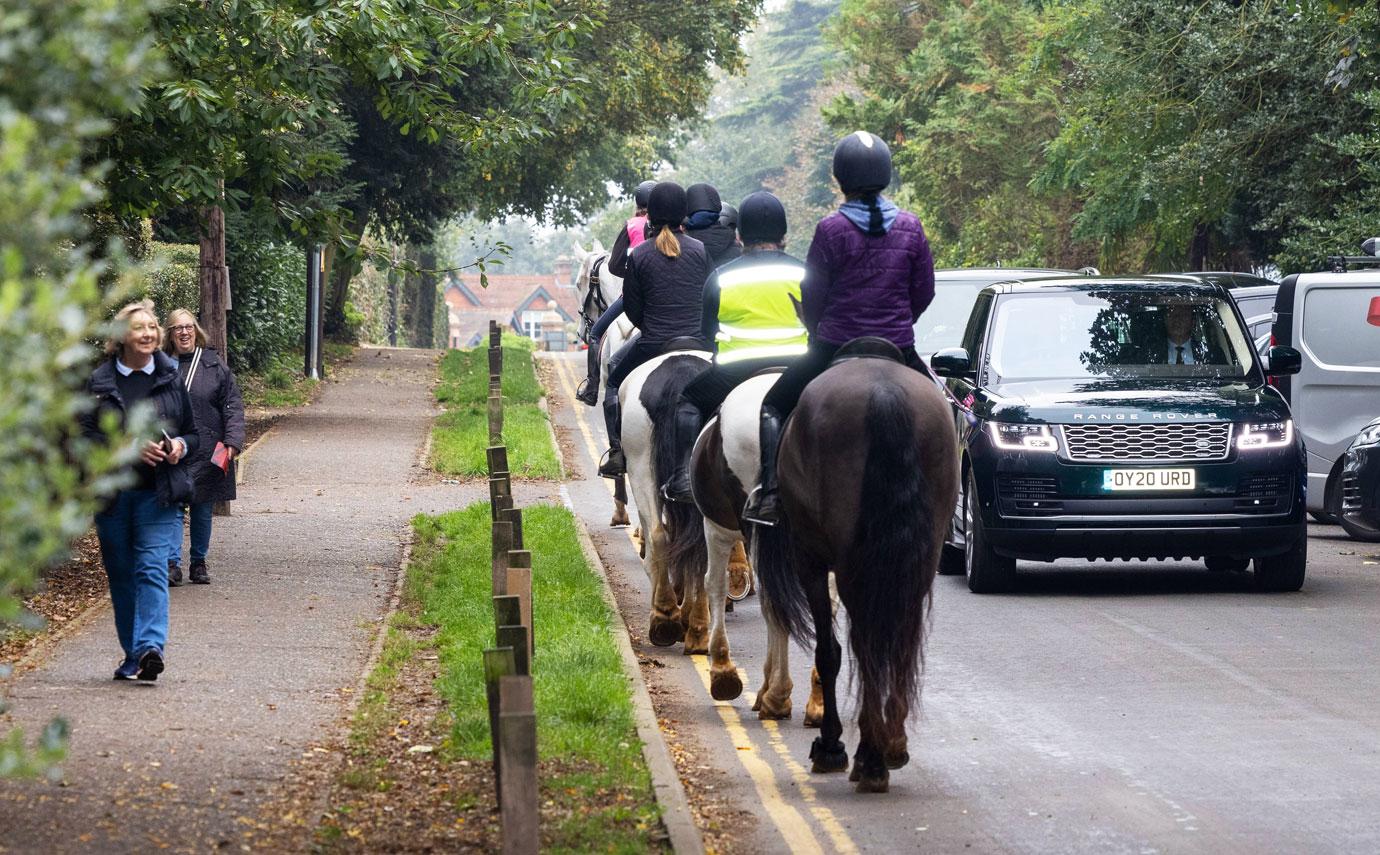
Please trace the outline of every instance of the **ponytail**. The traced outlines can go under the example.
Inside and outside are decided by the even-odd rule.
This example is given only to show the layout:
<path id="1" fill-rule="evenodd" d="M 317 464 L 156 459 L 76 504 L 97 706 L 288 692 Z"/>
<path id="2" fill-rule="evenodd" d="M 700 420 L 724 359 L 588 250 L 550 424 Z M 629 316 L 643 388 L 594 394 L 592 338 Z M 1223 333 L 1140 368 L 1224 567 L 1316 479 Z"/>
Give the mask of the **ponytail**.
<path id="1" fill-rule="evenodd" d="M 883 227 L 883 217 L 879 202 L 880 191 L 865 194 L 862 200 L 867 204 L 869 213 L 869 222 L 868 235 L 879 236 L 886 233 Z"/>
<path id="2" fill-rule="evenodd" d="M 679 257 L 681 250 L 680 244 L 674 233 L 672 225 L 663 225 L 655 238 L 655 247 L 665 256 L 673 259 Z"/>

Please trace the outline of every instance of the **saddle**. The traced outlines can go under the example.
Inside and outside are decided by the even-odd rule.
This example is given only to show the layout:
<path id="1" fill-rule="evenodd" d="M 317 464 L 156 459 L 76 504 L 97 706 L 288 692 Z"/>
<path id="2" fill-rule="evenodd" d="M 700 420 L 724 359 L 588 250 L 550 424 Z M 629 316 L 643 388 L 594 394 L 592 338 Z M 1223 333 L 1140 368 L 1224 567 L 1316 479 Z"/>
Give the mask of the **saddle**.
<path id="1" fill-rule="evenodd" d="M 846 360 L 859 358 L 884 359 L 904 364 L 905 360 L 901 350 L 892 342 L 883 338 L 871 336 L 866 336 L 854 339 L 841 346 L 831 361 L 831 366 Z"/>
<path id="2" fill-rule="evenodd" d="M 669 353 L 691 351 L 703 351 L 707 349 L 703 340 L 697 336 L 679 336 L 668 341 L 662 348 L 662 354 Z"/>

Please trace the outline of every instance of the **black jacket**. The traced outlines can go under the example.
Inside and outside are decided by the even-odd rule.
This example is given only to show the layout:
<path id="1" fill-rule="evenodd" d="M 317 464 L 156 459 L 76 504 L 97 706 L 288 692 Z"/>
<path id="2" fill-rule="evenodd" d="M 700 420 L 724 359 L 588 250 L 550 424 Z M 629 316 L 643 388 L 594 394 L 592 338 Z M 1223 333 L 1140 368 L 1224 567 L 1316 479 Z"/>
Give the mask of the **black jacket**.
<path id="1" fill-rule="evenodd" d="M 742 255 L 742 247 L 736 242 L 736 230 L 720 221 L 702 229 L 687 229 L 686 234 L 702 242 L 711 259 L 713 266 L 717 267 Z"/>
<path id="2" fill-rule="evenodd" d="M 244 449 L 245 437 L 244 409 L 239 388 L 231 371 L 215 350 L 204 347 L 200 364 L 189 391 L 200 447 L 190 458 L 195 488 L 195 502 L 216 501 L 229 501 L 236 498 L 235 479 L 235 463 L 225 473 L 209 461 L 218 441 L 236 449 L 237 454 Z M 184 378 L 191 362 L 180 362 L 180 376 Z"/>
<path id="3" fill-rule="evenodd" d="M 628 269 L 623 288 L 624 313 L 642 333 L 642 341 L 650 345 L 661 345 L 681 336 L 698 336 L 700 329 L 703 287 L 713 267 L 703 245 L 699 241 L 680 233 L 675 233 L 682 249 L 680 255 L 674 259 L 666 257 L 656 248 L 654 240 L 645 241 L 628 254 Z"/>
<path id="4" fill-rule="evenodd" d="M 192 403 L 180 380 L 177 361 L 159 351 L 154 353 L 154 384 L 148 399 L 154 407 L 159 424 L 169 435 L 182 439 L 187 445 L 187 457 L 177 465 L 163 463 L 154 468 L 155 486 L 159 503 L 164 506 L 191 502 L 194 494 L 192 468 L 185 463 L 195 456 L 200 446 L 200 441 L 194 420 Z M 103 412 L 115 412 L 122 427 L 125 423 L 126 415 L 125 403 L 118 389 L 115 357 L 111 358 L 97 366 L 88 382 L 88 391 L 96 400 L 95 406 L 79 416 L 82 434 L 91 439 L 102 441 L 106 438 L 100 426 Z"/>

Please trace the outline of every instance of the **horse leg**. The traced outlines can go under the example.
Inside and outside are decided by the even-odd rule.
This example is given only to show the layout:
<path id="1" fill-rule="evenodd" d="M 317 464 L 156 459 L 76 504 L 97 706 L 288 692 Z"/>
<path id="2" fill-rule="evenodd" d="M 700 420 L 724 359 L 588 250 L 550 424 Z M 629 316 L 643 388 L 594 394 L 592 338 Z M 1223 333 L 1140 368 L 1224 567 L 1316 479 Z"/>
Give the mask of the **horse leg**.
<path id="1" fill-rule="evenodd" d="M 708 559 L 705 587 L 709 616 L 710 692 L 714 700 L 725 701 L 737 698 L 742 693 L 742 681 L 731 658 L 725 623 L 725 614 L 729 552 L 738 541 L 736 532 L 726 533 L 707 520 L 705 530 Z"/>
<path id="2" fill-rule="evenodd" d="M 792 711 L 791 695 L 793 684 L 789 671 L 789 636 L 773 619 L 770 608 L 764 608 L 763 612 L 766 619 L 768 632 L 768 649 L 764 669 L 764 680 L 756 696 L 752 709 L 758 713 L 759 719 L 767 720 L 790 719 Z"/>
<path id="3" fill-rule="evenodd" d="M 626 480 L 626 476 L 618 476 L 614 481 L 614 498 L 615 508 L 610 523 L 610 527 L 625 527 L 631 524 L 630 518 L 628 514 L 626 505 L 628 500 Z"/>
<path id="4" fill-rule="evenodd" d="M 813 772 L 833 772 L 847 769 L 848 759 L 845 747 L 840 738 L 842 733 L 836 698 L 836 680 L 841 667 L 842 649 L 833 632 L 833 617 L 829 593 L 827 572 L 820 568 L 813 572 L 802 566 L 802 575 L 808 574 L 804 581 L 815 626 L 816 640 L 816 663 L 823 689 L 824 713 L 820 736 L 814 740 L 810 754 Z"/>
<path id="5" fill-rule="evenodd" d="M 909 703 L 902 692 L 894 685 L 885 705 L 886 728 L 890 736 L 889 740 L 883 751 L 883 759 L 887 768 L 893 770 L 902 768 L 909 762 L 908 743 L 905 726 L 909 711 Z"/>
<path id="6" fill-rule="evenodd" d="M 811 678 L 811 690 L 805 711 L 803 726 L 809 728 L 816 728 L 820 726 L 824 715 L 823 689 L 820 680 L 818 668 L 813 668 Z M 831 606 L 831 615 L 836 616 L 838 608 L 838 593 L 834 574 L 829 574 L 829 591 Z"/>
<path id="7" fill-rule="evenodd" d="M 681 621 L 680 608 L 670 577 L 666 556 L 668 536 L 662 524 L 658 521 L 652 523 L 651 534 L 646 543 L 647 553 L 646 562 L 652 582 L 652 605 L 648 637 L 655 646 L 670 646 L 684 639 L 685 629 Z"/>
<path id="8" fill-rule="evenodd" d="M 727 570 L 729 579 L 728 588 L 740 599 L 753 591 L 751 568 L 747 559 L 744 543 L 740 539 L 735 541 L 728 562 Z"/>
<path id="9" fill-rule="evenodd" d="M 681 568 L 684 592 L 682 610 L 682 621 L 686 628 L 684 650 L 684 655 L 700 655 L 709 653 L 709 635 L 710 609 L 706 588 L 705 566 Z"/>

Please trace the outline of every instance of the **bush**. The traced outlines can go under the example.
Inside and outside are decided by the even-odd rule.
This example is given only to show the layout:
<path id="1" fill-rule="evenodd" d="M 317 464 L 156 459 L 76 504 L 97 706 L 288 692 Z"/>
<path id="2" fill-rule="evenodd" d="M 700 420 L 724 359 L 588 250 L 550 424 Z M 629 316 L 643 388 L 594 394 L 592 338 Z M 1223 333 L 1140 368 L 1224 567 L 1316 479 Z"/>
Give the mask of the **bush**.
<path id="1" fill-rule="evenodd" d="M 165 321 L 169 313 L 175 308 L 185 308 L 199 315 L 200 299 L 199 274 L 199 247 L 192 244 L 173 244 L 156 242 L 151 245 L 154 266 L 150 274 L 142 280 L 142 293 L 132 296 L 135 300 L 147 298 L 153 301 L 160 321 Z"/>
<path id="2" fill-rule="evenodd" d="M 227 247 L 227 260 L 231 275 L 232 310 L 228 313 L 228 335 L 231 361 L 237 370 L 258 371 L 271 364 L 280 356 L 302 349 L 305 333 L 306 293 L 306 256 L 303 250 L 295 246 L 255 240 L 251 238 Z"/>

